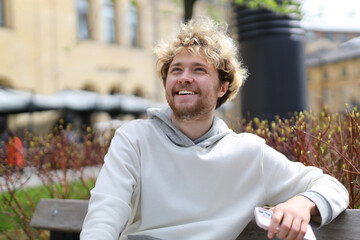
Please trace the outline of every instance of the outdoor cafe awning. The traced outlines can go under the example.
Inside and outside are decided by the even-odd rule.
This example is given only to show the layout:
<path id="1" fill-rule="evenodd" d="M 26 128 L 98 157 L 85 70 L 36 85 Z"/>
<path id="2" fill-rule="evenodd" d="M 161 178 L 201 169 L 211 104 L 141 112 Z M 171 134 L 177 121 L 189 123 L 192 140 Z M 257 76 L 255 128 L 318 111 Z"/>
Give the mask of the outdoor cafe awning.
<path id="1" fill-rule="evenodd" d="M 140 114 L 146 112 L 146 109 L 153 107 L 162 107 L 163 104 L 154 102 L 147 99 L 131 95 L 118 93 L 113 95 L 107 94 L 102 94 L 89 91 L 69 89 L 57 92 L 51 95 L 44 95 L 30 92 L 22 91 L 6 88 L 0 88 L 0 113 L 5 114 L 29 112 L 52 110 L 67 110 L 79 112 L 99 111 L 108 112 L 116 112 L 122 114 Z"/>

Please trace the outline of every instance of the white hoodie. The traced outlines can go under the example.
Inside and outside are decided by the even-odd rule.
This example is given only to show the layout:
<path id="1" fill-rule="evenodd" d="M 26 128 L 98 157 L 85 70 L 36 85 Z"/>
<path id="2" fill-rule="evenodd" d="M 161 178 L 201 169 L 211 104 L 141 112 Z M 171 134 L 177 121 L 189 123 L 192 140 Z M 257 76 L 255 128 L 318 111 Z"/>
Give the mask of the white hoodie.
<path id="1" fill-rule="evenodd" d="M 121 239 L 142 239 L 141 236 L 150 236 L 146 239 L 167 239 L 200 240 L 236 239 L 241 232 L 253 217 L 253 210 L 256 206 L 273 205 L 283 202 L 298 194 L 304 195 L 314 201 L 320 212 L 323 224 L 327 224 L 348 206 L 348 194 L 346 189 L 334 178 L 322 173 L 320 169 L 289 161 L 285 156 L 266 145 L 264 140 L 254 135 L 246 133 L 237 134 L 230 130 L 223 121 L 215 117 L 212 128 L 204 136 L 193 142 L 171 124 L 170 119 L 171 109 L 150 111 L 150 119 L 131 121 L 116 131 L 95 186 L 91 193 L 88 213 L 85 219 L 81 236 L 82 240 L 117 239 L 122 230 Z"/>

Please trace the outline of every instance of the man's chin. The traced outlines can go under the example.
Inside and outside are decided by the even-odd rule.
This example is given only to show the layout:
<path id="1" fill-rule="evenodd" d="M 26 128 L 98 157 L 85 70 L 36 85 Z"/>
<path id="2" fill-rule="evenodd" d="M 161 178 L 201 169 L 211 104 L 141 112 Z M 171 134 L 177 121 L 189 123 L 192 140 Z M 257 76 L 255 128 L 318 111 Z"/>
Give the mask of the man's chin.
<path id="1" fill-rule="evenodd" d="M 175 106 L 171 106 L 173 112 L 176 117 L 183 119 L 190 119 L 198 116 L 201 111 L 200 109 L 195 106 L 181 106 L 179 107 Z"/>

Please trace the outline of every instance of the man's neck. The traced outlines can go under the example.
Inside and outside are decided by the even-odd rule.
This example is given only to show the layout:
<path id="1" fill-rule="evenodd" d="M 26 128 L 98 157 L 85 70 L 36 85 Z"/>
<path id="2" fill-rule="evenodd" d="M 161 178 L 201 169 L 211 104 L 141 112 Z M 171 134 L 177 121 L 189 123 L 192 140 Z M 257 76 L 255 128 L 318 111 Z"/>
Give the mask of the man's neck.
<path id="1" fill-rule="evenodd" d="M 190 119 L 180 119 L 177 117 L 172 113 L 171 117 L 171 121 L 173 125 L 177 128 L 189 138 L 193 141 L 199 138 L 207 132 L 211 127 L 213 123 L 213 118 L 214 118 L 213 114 L 210 115 L 205 117 Z"/>

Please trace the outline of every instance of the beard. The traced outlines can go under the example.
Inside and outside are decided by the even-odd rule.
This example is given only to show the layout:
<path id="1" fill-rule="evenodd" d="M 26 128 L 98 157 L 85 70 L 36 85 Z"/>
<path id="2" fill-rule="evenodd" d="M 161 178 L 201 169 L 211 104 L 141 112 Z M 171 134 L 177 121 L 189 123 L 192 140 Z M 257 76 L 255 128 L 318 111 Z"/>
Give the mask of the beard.
<path id="1" fill-rule="evenodd" d="M 186 120 L 194 120 L 199 119 L 206 114 L 210 113 L 216 107 L 217 100 L 216 94 L 219 89 L 218 87 L 214 89 L 211 93 L 207 94 L 203 94 L 200 89 L 196 88 L 195 91 L 198 96 L 196 101 L 192 102 L 180 103 L 176 103 L 175 100 L 177 90 L 185 86 L 180 86 L 175 88 L 171 91 L 171 95 L 166 94 L 166 98 L 169 105 L 172 110 L 175 117 L 179 119 Z"/>

